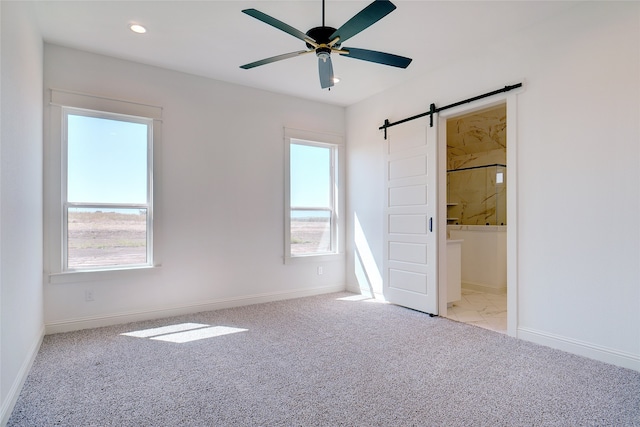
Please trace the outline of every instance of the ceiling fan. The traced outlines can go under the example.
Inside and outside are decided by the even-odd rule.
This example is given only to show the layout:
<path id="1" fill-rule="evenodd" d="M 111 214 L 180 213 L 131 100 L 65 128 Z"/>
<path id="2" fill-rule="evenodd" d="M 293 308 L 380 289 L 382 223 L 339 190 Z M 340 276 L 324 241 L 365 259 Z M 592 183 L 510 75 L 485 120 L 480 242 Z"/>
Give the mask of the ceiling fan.
<path id="1" fill-rule="evenodd" d="M 271 57 L 243 65 L 239 68 L 249 69 L 274 62 L 314 52 L 318 58 L 320 84 L 323 89 L 332 87 L 334 83 L 334 76 L 330 53 L 336 53 L 346 57 L 402 68 L 407 68 L 413 59 L 388 53 L 364 49 L 345 47 L 340 46 L 343 42 L 359 33 L 384 17 L 397 7 L 389 0 L 376 0 L 355 15 L 339 28 L 325 26 L 325 1 L 322 0 L 322 26 L 313 28 L 304 33 L 289 25 L 255 9 L 246 9 L 242 12 L 291 35 L 305 42 L 307 49 Z"/>

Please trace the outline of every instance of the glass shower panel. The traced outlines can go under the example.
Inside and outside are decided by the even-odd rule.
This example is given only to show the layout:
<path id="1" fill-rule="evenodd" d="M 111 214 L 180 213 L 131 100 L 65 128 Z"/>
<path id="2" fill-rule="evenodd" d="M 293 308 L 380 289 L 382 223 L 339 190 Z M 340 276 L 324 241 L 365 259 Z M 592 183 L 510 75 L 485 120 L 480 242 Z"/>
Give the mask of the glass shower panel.
<path id="1" fill-rule="evenodd" d="M 506 225 L 506 165 L 495 164 L 491 165 L 455 169 L 447 171 L 447 194 L 448 224 L 475 225 Z"/>

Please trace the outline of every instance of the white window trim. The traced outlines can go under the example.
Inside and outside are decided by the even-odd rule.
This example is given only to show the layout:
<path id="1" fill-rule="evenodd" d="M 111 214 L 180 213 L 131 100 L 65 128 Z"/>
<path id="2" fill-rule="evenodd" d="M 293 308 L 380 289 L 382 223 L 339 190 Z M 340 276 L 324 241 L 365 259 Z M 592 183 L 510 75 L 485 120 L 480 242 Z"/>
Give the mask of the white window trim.
<path id="1" fill-rule="evenodd" d="M 161 153 L 162 108 L 160 107 L 55 89 L 50 89 L 49 94 L 49 104 L 45 116 L 45 159 L 44 206 L 45 210 L 44 227 L 44 274 L 49 283 L 70 283 L 88 280 L 103 280 L 120 277 L 135 271 L 151 270 L 162 265 L 160 247 L 161 213 L 157 207 L 161 205 L 159 200 Z M 149 215 L 149 244 L 147 248 L 150 264 L 109 267 L 97 267 L 93 269 L 65 270 L 65 226 L 64 222 L 66 215 L 66 165 L 65 114 L 74 110 L 83 112 L 94 112 L 97 118 L 123 114 L 126 118 L 137 117 L 144 121 L 152 120 L 151 127 L 152 140 L 148 146 L 150 163 L 148 169 L 152 179 L 148 179 Z"/>
<path id="2" fill-rule="evenodd" d="M 344 232 L 345 228 L 344 211 L 344 148 L 343 137 L 339 135 L 288 128 L 284 128 L 285 173 L 284 204 L 284 264 L 290 264 L 312 262 L 321 262 L 338 261 L 344 258 Z M 334 225 L 332 229 L 332 253 L 297 255 L 292 255 L 290 246 L 291 228 L 290 199 L 290 144 L 299 141 L 309 145 L 332 148 L 333 184 L 333 214 L 332 221 Z M 304 208 L 310 210 L 317 210 L 314 208 Z"/>

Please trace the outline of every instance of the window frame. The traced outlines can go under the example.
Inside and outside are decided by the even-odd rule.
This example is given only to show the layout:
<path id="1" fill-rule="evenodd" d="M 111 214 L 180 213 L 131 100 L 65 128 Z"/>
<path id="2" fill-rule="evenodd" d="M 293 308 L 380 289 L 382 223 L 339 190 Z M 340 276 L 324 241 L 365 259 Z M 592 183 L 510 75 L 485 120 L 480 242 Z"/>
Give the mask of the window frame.
<path id="1" fill-rule="evenodd" d="M 344 215 L 343 211 L 344 199 L 344 193 L 342 185 L 343 179 L 343 163 L 344 153 L 343 138 L 339 135 L 285 128 L 285 152 L 284 231 L 284 260 L 285 264 L 314 261 L 332 261 L 341 259 L 344 253 Z M 302 254 L 291 254 L 291 212 L 295 210 L 316 211 L 327 211 L 327 208 L 296 206 L 291 206 L 291 160 L 290 156 L 292 144 L 320 147 L 330 149 L 331 172 L 330 193 L 331 204 L 330 211 L 330 230 L 331 247 L 329 252 Z"/>
<path id="2" fill-rule="evenodd" d="M 161 205 L 159 196 L 161 159 L 162 107 L 57 89 L 49 89 L 47 94 L 49 103 L 45 113 L 44 188 L 44 274 L 49 283 L 71 283 L 89 280 L 106 280 L 132 274 L 136 271 L 145 271 L 162 266 L 160 245 L 161 213 L 157 207 Z M 67 242 L 67 230 L 68 208 L 81 207 L 137 208 L 140 204 L 120 203 L 68 203 L 67 198 L 67 116 L 72 114 L 147 124 L 147 202 L 144 208 L 147 209 L 147 262 L 142 264 L 125 264 L 110 266 L 94 266 L 77 269 L 68 269 Z"/>

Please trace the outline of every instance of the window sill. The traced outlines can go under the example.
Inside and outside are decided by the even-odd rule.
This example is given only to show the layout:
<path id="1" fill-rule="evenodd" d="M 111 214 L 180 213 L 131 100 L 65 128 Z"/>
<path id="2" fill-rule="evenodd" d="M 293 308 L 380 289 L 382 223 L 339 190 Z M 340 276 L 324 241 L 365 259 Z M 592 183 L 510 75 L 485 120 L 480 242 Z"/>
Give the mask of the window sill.
<path id="1" fill-rule="evenodd" d="M 331 254 L 314 255 L 294 256 L 284 256 L 284 265 L 304 263 L 321 262 L 333 262 L 342 261 L 344 258 L 344 253 L 335 253 Z"/>
<path id="2" fill-rule="evenodd" d="M 155 266 L 141 266 L 126 268 L 113 269 L 91 270 L 73 271 L 57 273 L 52 273 L 48 274 L 48 283 L 53 284 L 77 283 L 81 282 L 119 279 L 125 276 L 131 277 L 131 275 L 144 274 L 148 274 L 152 271 L 160 269 L 161 265 Z"/>

